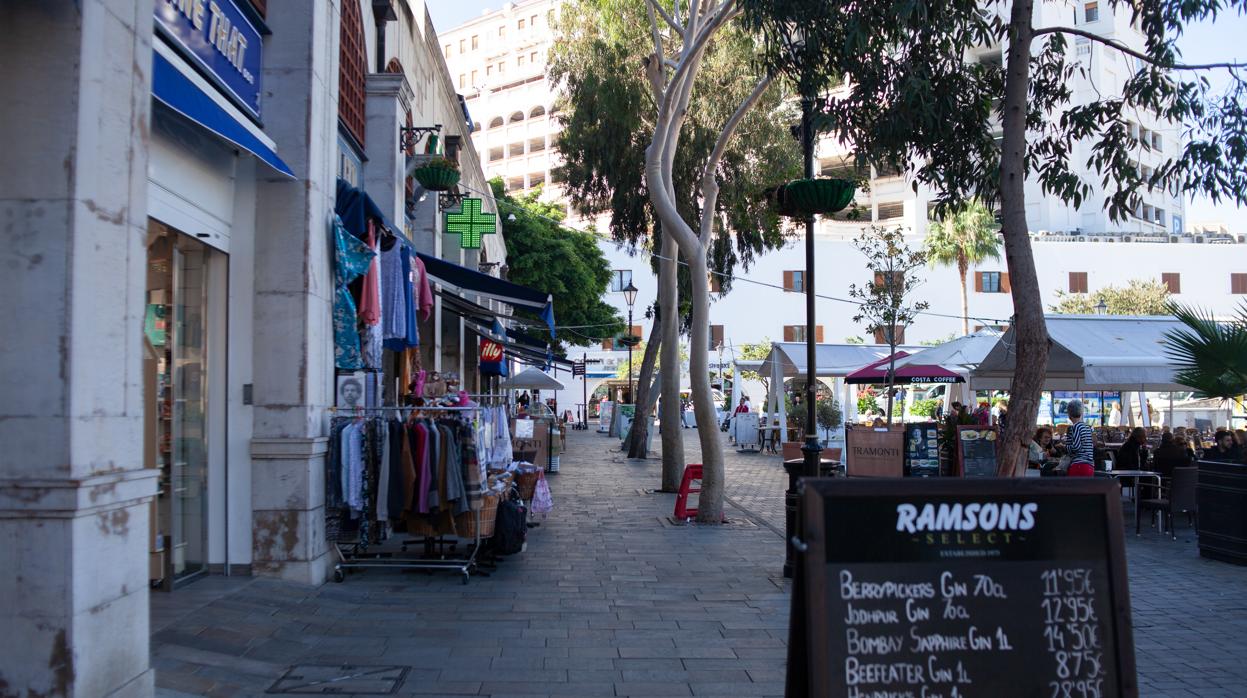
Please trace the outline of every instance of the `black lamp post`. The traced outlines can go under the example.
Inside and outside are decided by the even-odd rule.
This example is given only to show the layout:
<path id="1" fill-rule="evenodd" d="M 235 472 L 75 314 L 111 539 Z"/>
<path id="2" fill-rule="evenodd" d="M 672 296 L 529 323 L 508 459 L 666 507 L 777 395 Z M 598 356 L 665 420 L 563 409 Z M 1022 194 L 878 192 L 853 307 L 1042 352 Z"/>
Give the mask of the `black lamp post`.
<path id="1" fill-rule="evenodd" d="M 632 334 L 633 320 L 633 310 L 638 290 L 630 280 L 628 284 L 623 290 L 624 297 L 628 307 L 628 326 L 627 330 L 629 359 L 628 364 L 628 397 L 631 404 L 635 404 L 635 397 L 633 393 L 633 363 L 632 363 L 634 344 L 634 339 Z"/>

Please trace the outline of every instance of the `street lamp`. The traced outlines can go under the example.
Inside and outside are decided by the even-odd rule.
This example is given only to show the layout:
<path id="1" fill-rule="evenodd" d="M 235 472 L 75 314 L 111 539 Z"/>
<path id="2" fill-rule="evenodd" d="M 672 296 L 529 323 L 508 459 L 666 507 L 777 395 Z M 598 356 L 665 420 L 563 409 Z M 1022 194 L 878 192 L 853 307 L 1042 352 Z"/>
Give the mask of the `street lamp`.
<path id="1" fill-rule="evenodd" d="M 635 397 L 633 393 L 633 366 L 632 362 L 634 343 L 632 332 L 633 322 L 633 310 L 638 290 L 633 284 L 630 279 L 628 284 L 623 290 L 624 297 L 628 307 L 628 326 L 627 330 L 629 355 L 628 360 L 628 391 L 629 401 L 635 405 Z"/>
<path id="2" fill-rule="evenodd" d="M 1095 307 L 1096 312 L 1098 315 L 1102 315 L 1106 314 L 1107 310 L 1107 305 L 1104 299 L 1102 297 Z"/>

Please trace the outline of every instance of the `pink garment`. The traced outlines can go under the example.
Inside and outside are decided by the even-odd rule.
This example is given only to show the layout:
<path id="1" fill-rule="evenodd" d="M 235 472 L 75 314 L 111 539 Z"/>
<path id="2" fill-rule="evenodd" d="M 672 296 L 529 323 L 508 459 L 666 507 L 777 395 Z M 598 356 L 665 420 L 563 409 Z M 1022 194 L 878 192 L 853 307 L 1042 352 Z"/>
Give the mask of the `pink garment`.
<path id="1" fill-rule="evenodd" d="M 367 242 L 368 246 L 375 254 L 363 279 L 362 294 L 359 307 L 359 319 L 369 326 L 379 325 L 381 318 L 380 279 L 380 251 L 374 221 L 369 220 L 367 224 L 368 234 Z"/>
<path id="2" fill-rule="evenodd" d="M 416 296 L 417 303 L 422 319 L 426 321 L 430 319 L 434 305 L 433 294 L 428 279 L 428 275 L 424 264 L 418 256 L 412 256 L 419 278 L 416 282 L 413 292 Z"/>

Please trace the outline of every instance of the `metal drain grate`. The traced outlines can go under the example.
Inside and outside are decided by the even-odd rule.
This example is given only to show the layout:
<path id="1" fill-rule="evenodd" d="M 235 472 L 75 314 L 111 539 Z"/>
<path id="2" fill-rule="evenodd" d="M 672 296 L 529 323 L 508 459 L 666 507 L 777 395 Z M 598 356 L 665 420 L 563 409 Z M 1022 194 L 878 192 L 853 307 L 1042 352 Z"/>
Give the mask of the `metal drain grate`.
<path id="1" fill-rule="evenodd" d="M 341 695 L 345 694 L 368 695 L 393 695 L 403 681 L 411 667 L 394 665 L 385 666 L 341 665 L 298 665 L 292 667 L 265 692 L 269 694 L 304 695 Z"/>

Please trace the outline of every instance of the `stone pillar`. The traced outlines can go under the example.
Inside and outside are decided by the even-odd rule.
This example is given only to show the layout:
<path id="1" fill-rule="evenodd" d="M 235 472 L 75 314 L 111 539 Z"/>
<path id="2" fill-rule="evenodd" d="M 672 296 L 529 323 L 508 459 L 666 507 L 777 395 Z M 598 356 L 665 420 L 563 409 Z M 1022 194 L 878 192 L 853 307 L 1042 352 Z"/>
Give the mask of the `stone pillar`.
<path id="1" fill-rule="evenodd" d="M 406 113 L 410 109 L 413 93 L 405 75 L 401 73 L 375 73 L 367 76 L 366 99 L 366 136 L 368 160 L 365 166 L 364 188 L 395 225 L 403 225 L 405 218 L 405 180 L 406 154 L 400 150 L 400 126 L 406 125 Z"/>
<path id="2" fill-rule="evenodd" d="M 313 584 L 323 583 L 329 563 L 324 532 L 324 474 L 326 406 L 332 404 L 334 367 L 331 313 L 333 289 L 331 227 L 336 177 L 339 4 L 298 0 L 269 0 L 267 18 L 273 34 L 266 39 L 263 75 L 266 130 L 275 140 L 279 152 L 296 174 L 293 180 L 269 171 L 259 172 L 255 250 L 254 429 L 252 448 L 253 572 Z"/>
<path id="3" fill-rule="evenodd" d="M 8 97 L 0 108 L 0 149 L 7 162 L 0 175 L 0 316 L 4 337 L 0 356 L 0 620 L 0 694 L 28 696 L 151 696 L 154 690 L 149 658 L 148 540 L 150 502 L 156 491 L 157 471 L 144 469 L 142 343 L 146 256 L 146 147 L 150 117 L 152 0 L 19 0 L 1 3 L 0 84 Z"/>

